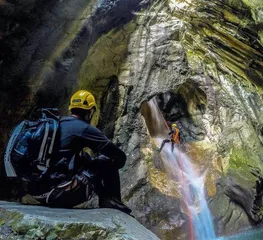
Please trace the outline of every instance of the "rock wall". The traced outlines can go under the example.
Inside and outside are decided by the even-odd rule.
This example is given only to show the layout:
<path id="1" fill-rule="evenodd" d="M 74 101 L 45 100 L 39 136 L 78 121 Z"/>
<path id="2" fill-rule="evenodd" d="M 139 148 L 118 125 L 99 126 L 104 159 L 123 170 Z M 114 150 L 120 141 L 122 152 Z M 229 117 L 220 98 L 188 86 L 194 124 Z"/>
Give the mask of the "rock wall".
<path id="1" fill-rule="evenodd" d="M 215 227 L 218 235 L 230 234 L 261 223 L 262 191 L 262 83 L 261 71 L 262 61 L 262 43 L 260 35 L 260 22 L 254 12 L 259 12 L 260 6 L 255 9 L 249 4 L 232 1 L 225 5 L 225 1 L 192 1 L 188 3 L 184 1 L 162 1 L 152 5 L 149 10 L 139 14 L 137 21 L 140 27 L 132 34 L 129 47 L 130 54 L 124 64 L 124 76 L 120 75 L 120 81 L 129 85 L 132 90 L 125 97 L 125 115 L 119 119 L 116 132 L 117 139 L 126 145 L 129 158 L 127 169 L 123 176 L 128 179 L 125 183 L 124 195 L 131 205 L 136 205 L 139 210 L 138 217 L 145 224 L 160 229 L 169 228 L 174 230 L 161 230 L 160 237 L 169 239 L 171 232 L 178 228 L 183 229 L 188 219 L 181 209 L 176 194 L 168 186 L 169 181 L 153 163 L 158 158 L 154 152 L 156 147 L 149 135 L 145 121 L 139 113 L 140 104 L 155 95 L 165 94 L 162 98 L 163 112 L 167 120 L 180 121 L 187 140 L 186 151 L 201 172 L 207 171 L 206 180 L 207 197 L 214 217 Z M 167 111 L 164 107 L 173 96 L 171 102 L 174 106 Z M 187 102 L 187 111 L 182 111 L 182 102 Z M 169 198 L 171 194 L 174 202 L 171 209 Z M 130 174 L 137 176 L 136 180 L 130 181 Z M 159 203 L 152 204 L 152 199 L 161 199 Z M 152 188 L 160 191 L 152 193 Z M 142 195 L 147 197 L 140 200 Z M 151 208 L 154 213 L 153 218 Z"/>
<path id="2" fill-rule="evenodd" d="M 189 218 L 181 206 L 181 197 L 177 188 L 167 177 L 162 166 L 160 155 L 154 151 L 157 147 L 151 136 L 151 130 L 147 124 L 147 109 L 144 104 L 154 96 L 158 97 L 161 110 L 167 120 L 180 122 L 182 131 L 186 142 L 185 150 L 201 173 L 206 171 L 206 183 L 207 197 L 214 219 L 217 235 L 231 234 L 260 224 L 262 219 L 262 179 L 263 139 L 262 54 L 263 50 L 262 29 L 262 3 L 256 0 L 228 1 L 219 0 L 211 1 L 200 0 L 186 1 L 164 0 L 150 2 L 121 0 L 117 1 L 106 1 L 101 5 L 92 1 L 84 1 L 73 9 L 70 1 L 51 2 L 45 6 L 41 24 L 31 29 L 27 36 L 27 44 L 21 45 L 16 62 L 9 62 L 4 59 L 0 67 L 4 82 L 0 101 L 7 104 L 2 111 L 5 121 L 1 121 L 2 143 L 6 142 L 8 132 L 14 124 L 29 112 L 35 105 L 44 106 L 49 105 L 59 107 L 65 114 L 67 99 L 76 88 L 86 88 L 92 90 L 100 104 L 101 119 L 97 123 L 117 143 L 121 145 L 128 157 L 127 164 L 121 171 L 123 197 L 126 203 L 133 209 L 136 219 L 155 232 L 162 239 L 188 239 Z M 12 96 L 18 96 L 11 102 L 5 101 Z M 51 16 L 61 16 L 60 21 L 51 18 Z"/>

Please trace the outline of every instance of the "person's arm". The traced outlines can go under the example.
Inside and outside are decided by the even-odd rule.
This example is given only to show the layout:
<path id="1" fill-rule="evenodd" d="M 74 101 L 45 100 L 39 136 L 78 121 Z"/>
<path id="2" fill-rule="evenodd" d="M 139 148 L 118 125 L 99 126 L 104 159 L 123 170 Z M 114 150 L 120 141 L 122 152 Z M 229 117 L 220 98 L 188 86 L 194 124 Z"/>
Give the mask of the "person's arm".
<path id="1" fill-rule="evenodd" d="M 126 160 L 126 154 L 118 147 L 113 143 L 98 129 L 90 125 L 86 128 L 81 137 L 86 141 L 86 146 L 91 149 L 94 153 L 100 153 L 104 155 L 113 161 L 113 163 L 118 169 L 122 168 L 125 164 Z"/>
<path id="2" fill-rule="evenodd" d="M 174 132 L 174 130 L 172 128 L 169 133 L 168 134 L 168 135 L 172 135 Z"/>
<path id="3" fill-rule="evenodd" d="M 111 142 L 109 142 L 106 146 L 101 149 L 103 150 L 99 151 L 104 155 L 112 159 L 113 160 L 113 164 L 119 169 L 123 167 L 125 165 L 126 161 L 126 154 L 118 147 L 113 143 Z"/>

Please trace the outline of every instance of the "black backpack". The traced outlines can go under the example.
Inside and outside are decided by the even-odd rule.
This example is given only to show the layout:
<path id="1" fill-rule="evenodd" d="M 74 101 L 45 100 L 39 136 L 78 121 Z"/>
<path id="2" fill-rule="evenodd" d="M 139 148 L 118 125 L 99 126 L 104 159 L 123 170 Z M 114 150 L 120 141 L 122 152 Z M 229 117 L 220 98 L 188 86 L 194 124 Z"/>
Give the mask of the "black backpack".
<path id="1" fill-rule="evenodd" d="M 7 177 L 22 179 L 28 176 L 30 178 L 33 174 L 36 177 L 40 175 L 48 169 L 50 165 L 50 163 L 55 153 L 56 155 L 58 141 L 59 117 L 58 109 L 44 108 L 38 110 L 36 120 L 25 120 L 16 126 L 11 134 L 10 138 L 5 151 L 4 159 L 5 169 Z"/>

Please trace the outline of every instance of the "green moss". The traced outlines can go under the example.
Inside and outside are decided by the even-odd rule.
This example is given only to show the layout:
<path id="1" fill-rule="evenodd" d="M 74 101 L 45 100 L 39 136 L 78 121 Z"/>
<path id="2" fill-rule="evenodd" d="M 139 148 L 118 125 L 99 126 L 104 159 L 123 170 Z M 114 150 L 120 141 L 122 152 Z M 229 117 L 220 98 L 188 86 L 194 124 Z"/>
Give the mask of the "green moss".
<path id="1" fill-rule="evenodd" d="M 58 228 L 57 231 L 58 235 L 62 238 L 70 238 L 78 236 L 82 231 L 83 225 L 81 224 L 69 224 L 65 225 L 61 224 L 56 227 Z"/>
<path id="2" fill-rule="evenodd" d="M 233 23 L 238 24 L 242 24 L 243 26 L 242 22 L 243 24 L 242 20 L 240 20 L 238 16 L 229 11 L 225 9 L 223 9 L 223 13 L 226 20 Z"/>
<path id="3" fill-rule="evenodd" d="M 207 63 L 208 58 L 205 57 L 205 52 L 200 49 L 195 50 L 189 49 L 188 49 L 186 53 L 186 54 L 188 61 L 189 65 L 194 69 L 198 69 L 199 66 L 200 68 L 200 66 L 203 61 L 206 61 Z M 210 62 L 212 62 L 211 59 Z"/>
<path id="4" fill-rule="evenodd" d="M 247 168 L 247 165 L 249 161 L 247 157 L 247 153 L 242 149 L 237 149 L 239 150 L 234 149 L 236 150 L 233 150 L 231 155 L 230 156 L 230 166 L 231 168 L 240 169 L 244 170 L 243 169 Z"/>
<path id="5" fill-rule="evenodd" d="M 260 42 L 263 46 L 263 31 L 259 31 L 258 34 L 259 34 Z"/>
<path id="6" fill-rule="evenodd" d="M 253 9 L 256 9 L 260 7 L 263 7 L 263 1 L 261 0 L 242 0 L 243 4 L 244 3 L 249 7 Z"/>
<path id="7" fill-rule="evenodd" d="M 46 238 L 46 240 L 54 240 L 58 239 L 58 237 L 56 233 L 51 232 Z"/>
<path id="8" fill-rule="evenodd" d="M 100 228 L 92 225 L 88 225 L 79 223 L 80 224 L 75 223 L 73 224 L 60 224 L 56 225 L 56 230 L 53 230 L 51 235 L 50 233 L 49 236 L 53 236 L 57 235 L 60 238 L 65 239 L 82 238 L 82 237 L 86 239 L 96 239 L 100 236 L 104 236 L 108 234 L 108 231 L 105 229 Z"/>
<path id="9" fill-rule="evenodd" d="M 23 215 L 16 212 L 2 211 L 0 214 L 0 227 L 5 224 L 10 227 L 13 233 L 17 234 L 17 236 L 21 236 L 22 239 L 45 239 L 49 240 L 60 239 L 72 239 L 74 238 L 97 239 L 101 236 L 106 236 L 110 230 L 95 226 L 87 224 L 79 223 L 72 223 L 67 224 L 63 223 L 55 223 L 51 225 L 41 220 L 33 218 L 23 218 Z"/>
<path id="10" fill-rule="evenodd" d="M 7 224 L 11 226 L 13 228 L 15 228 L 17 223 L 20 222 L 23 217 L 23 215 L 19 213 L 15 212 L 11 212 L 5 211 L 4 218 L 5 219 Z"/>
<path id="11" fill-rule="evenodd" d="M 4 225 L 5 224 L 5 220 L 1 219 L 0 220 L 0 226 Z"/>
<path id="12" fill-rule="evenodd" d="M 16 227 L 22 218 L 23 218 L 22 214 L 15 212 L 9 211 L 3 210 L 5 209 L 0 209 L 0 228 L 4 228 L 6 227 L 10 230 L 10 234 L 8 238 L 9 239 L 20 239 L 18 238 L 13 236 L 14 234 L 12 233 L 16 232 Z M 1 239 L 1 235 L 0 233 L 0 237 Z"/>
<path id="13" fill-rule="evenodd" d="M 249 166 L 260 168 L 261 168 L 262 171 L 262 165 L 261 161 L 257 155 L 252 152 L 248 151 L 245 149 L 232 149 L 232 152 L 230 156 L 229 163 L 229 167 L 228 172 L 233 171 L 234 171 L 244 178 L 246 179 L 254 182 L 255 181 L 255 177 L 251 174 L 251 167 Z"/>

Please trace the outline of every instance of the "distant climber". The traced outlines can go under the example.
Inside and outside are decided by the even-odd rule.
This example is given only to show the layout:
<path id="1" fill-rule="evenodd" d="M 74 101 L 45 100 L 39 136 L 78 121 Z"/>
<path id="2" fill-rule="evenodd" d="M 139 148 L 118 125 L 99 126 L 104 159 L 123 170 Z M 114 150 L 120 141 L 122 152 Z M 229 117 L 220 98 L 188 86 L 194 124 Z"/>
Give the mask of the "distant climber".
<path id="1" fill-rule="evenodd" d="M 178 144 L 179 146 L 180 142 L 180 132 L 179 128 L 178 128 L 176 123 L 173 123 L 171 127 L 171 129 L 169 133 L 167 134 L 171 137 L 170 138 L 164 139 L 162 143 L 160 149 L 159 147 L 159 152 L 161 152 L 163 147 L 164 147 L 165 143 L 170 142 L 171 142 L 172 153 L 174 149 L 174 144 Z"/>

